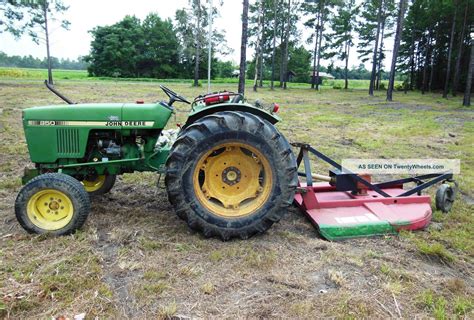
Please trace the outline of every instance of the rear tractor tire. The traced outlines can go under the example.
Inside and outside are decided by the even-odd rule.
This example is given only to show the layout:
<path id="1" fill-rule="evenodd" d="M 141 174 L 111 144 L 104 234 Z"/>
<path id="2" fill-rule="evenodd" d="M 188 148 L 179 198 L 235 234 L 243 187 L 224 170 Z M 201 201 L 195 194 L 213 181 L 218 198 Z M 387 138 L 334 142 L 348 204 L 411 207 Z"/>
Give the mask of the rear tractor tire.
<path id="1" fill-rule="evenodd" d="M 83 184 L 84 188 L 91 196 L 102 195 L 108 193 L 113 187 L 115 183 L 116 179 L 116 175 L 98 175 L 94 177 L 88 177 L 84 178 L 81 182 Z"/>
<path id="2" fill-rule="evenodd" d="M 68 175 L 60 173 L 47 173 L 38 176 L 27 183 L 20 191 L 16 199 L 15 206 L 15 210 L 16 218 L 24 229 L 30 233 L 35 233 L 39 234 L 48 233 L 56 235 L 64 235 L 72 233 L 84 224 L 88 216 L 90 209 L 90 199 L 81 182 Z"/>
<path id="3" fill-rule="evenodd" d="M 290 145 L 281 133 L 269 122 L 249 113 L 225 111 L 213 114 L 202 118 L 183 130 L 173 146 L 167 161 L 167 174 L 165 180 L 169 199 L 179 217 L 186 221 L 191 228 L 201 232 L 207 237 L 218 236 L 224 241 L 236 237 L 245 239 L 255 234 L 264 232 L 275 222 L 280 220 L 293 200 L 297 184 L 296 161 Z"/>

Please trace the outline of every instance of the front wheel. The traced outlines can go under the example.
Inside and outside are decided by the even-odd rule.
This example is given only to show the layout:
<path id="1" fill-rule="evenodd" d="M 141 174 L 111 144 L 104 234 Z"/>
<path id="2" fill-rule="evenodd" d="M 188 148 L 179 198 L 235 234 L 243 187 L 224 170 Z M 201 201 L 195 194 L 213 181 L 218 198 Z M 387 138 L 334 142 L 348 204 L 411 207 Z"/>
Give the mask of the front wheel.
<path id="1" fill-rule="evenodd" d="M 61 173 L 46 173 L 38 176 L 27 183 L 20 191 L 16 199 L 15 206 L 15 212 L 17 219 L 23 228 L 31 233 L 49 233 L 57 235 L 64 235 L 72 233 L 83 225 L 86 220 L 90 210 L 90 201 L 89 196 L 80 182 L 72 177 Z"/>
<path id="2" fill-rule="evenodd" d="M 297 183 L 296 162 L 290 146 L 286 140 L 273 125 L 257 116 L 243 112 L 229 112 L 225 111 L 204 117 L 185 129 L 174 144 L 167 162 L 167 173 L 165 181 L 169 198 L 179 216 L 186 221 L 191 228 L 202 232 L 206 236 L 217 236 L 224 240 L 236 237 L 244 239 L 267 230 L 273 223 L 280 220 L 288 206 L 292 203 Z"/>

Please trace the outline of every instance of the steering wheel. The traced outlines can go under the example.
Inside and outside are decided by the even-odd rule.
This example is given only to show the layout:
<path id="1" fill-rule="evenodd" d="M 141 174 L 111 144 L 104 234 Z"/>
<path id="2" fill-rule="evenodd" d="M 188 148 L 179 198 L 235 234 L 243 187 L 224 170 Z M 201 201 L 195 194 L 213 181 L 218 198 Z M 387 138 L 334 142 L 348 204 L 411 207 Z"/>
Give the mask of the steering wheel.
<path id="1" fill-rule="evenodd" d="M 191 104 L 188 100 L 170 89 L 163 85 L 160 85 L 160 87 L 170 99 L 168 103 L 169 106 L 173 106 L 171 105 L 175 102 L 181 102 L 189 104 Z"/>

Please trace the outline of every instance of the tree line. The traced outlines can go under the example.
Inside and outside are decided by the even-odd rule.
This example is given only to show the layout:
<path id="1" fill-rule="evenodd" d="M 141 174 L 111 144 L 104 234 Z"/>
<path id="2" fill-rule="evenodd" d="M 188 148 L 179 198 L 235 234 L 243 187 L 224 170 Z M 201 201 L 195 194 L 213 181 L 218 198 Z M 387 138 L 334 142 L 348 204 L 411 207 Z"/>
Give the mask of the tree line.
<path id="1" fill-rule="evenodd" d="M 257 0 L 249 8 L 249 33 L 241 36 L 250 38 L 250 44 L 256 49 L 253 59 L 254 91 L 261 85 L 267 68 L 271 70 L 271 89 L 278 78 L 280 87 L 285 88 L 289 77 L 289 55 L 291 48 L 301 43 L 301 31 L 296 28 L 298 21 L 302 21 L 305 28 L 310 34 L 305 43 L 312 46 L 312 88 L 317 89 L 320 83 L 321 60 L 339 61 L 344 64 L 345 87 L 347 90 L 350 70 L 348 66 L 349 59 L 355 36 L 359 39 L 356 50 L 359 60 L 371 64 L 369 94 L 373 95 L 375 90 L 380 89 L 381 80 L 388 75 L 384 71 L 384 61 L 387 51 L 391 51 L 393 56 L 388 74 L 389 86 L 386 99 L 391 101 L 396 71 L 399 79 L 404 79 L 405 89 L 418 89 L 422 91 L 443 90 L 443 97 L 447 97 L 449 92 L 454 96 L 459 92 L 465 92 L 464 104 L 469 106 L 474 64 L 474 2 L 470 0 L 366 0 L 359 2 L 352 0 Z M 249 1 L 243 0 L 244 10 Z M 389 38 L 393 38 L 393 43 L 388 43 Z"/>
<path id="2" fill-rule="evenodd" d="M 246 77 L 254 80 L 254 90 L 262 86 L 264 79 L 270 80 L 271 89 L 277 86 L 285 89 L 290 79 L 311 81 L 311 88 L 318 89 L 321 82 L 320 72 L 325 72 L 321 62 L 330 62 L 329 69 L 345 79 L 346 89 L 353 69 L 349 68 L 349 56 L 356 54 L 361 62 L 370 64 L 370 77 L 369 94 L 373 96 L 374 90 L 381 89 L 381 80 L 388 77 L 389 81 L 387 99 L 391 100 L 395 77 L 402 79 L 406 90 L 415 89 L 426 91 L 442 90 L 444 98 L 465 91 L 465 104 L 469 104 L 471 90 L 474 59 L 472 35 L 474 31 L 474 0 L 278 0 L 243 0 L 241 52 L 239 90 L 244 91 L 243 81 Z M 86 57 L 91 75 L 130 77 L 173 77 L 194 78 L 194 85 L 207 74 L 208 27 L 212 20 L 219 15 L 219 4 L 209 11 L 206 0 L 189 0 L 187 6 L 176 11 L 174 19 L 163 20 L 157 14 L 151 14 L 141 21 L 135 17 L 127 17 L 114 25 L 97 27 L 90 32 L 93 36 L 90 54 Z M 64 28 L 70 27 L 68 21 L 55 18 L 68 9 L 59 1 L 40 0 L 33 2 L 20 2 L 8 0 L 1 8 L 4 13 L 0 26 L 0 32 L 9 32 L 18 36 L 26 32 L 37 42 L 46 42 L 48 61 L 50 61 L 48 23 L 54 21 Z M 217 54 L 224 57 L 229 52 L 224 31 L 213 29 L 211 43 L 213 77 L 229 75 L 230 65 L 216 59 Z M 384 66 L 385 57 L 390 50 L 393 57 L 390 65 Z M 247 57 L 246 47 L 254 47 L 253 57 Z M 359 39 L 356 48 L 354 41 L 355 37 Z M 334 63 L 343 66 L 334 68 Z M 305 40 L 303 34 L 309 35 Z"/>
<path id="3" fill-rule="evenodd" d="M 41 59 L 40 58 L 36 58 L 30 55 L 26 56 L 20 56 L 16 55 L 10 56 L 5 53 L 0 51 L 0 66 L 3 67 L 35 68 L 48 68 L 48 61 L 46 57 Z M 52 68 L 56 69 L 77 70 L 83 70 L 87 69 L 88 64 L 84 61 L 82 57 L 73 60 L 66 58 L 58 58 L 51 56 L 51 64 Z"/>

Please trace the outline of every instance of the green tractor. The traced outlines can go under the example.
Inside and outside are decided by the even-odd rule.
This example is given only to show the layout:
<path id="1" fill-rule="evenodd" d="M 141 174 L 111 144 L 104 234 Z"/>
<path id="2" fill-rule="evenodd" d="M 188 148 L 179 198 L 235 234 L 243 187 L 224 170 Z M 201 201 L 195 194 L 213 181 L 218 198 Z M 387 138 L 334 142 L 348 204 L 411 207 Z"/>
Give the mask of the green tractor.
<path id="1" fill-rule="evenodd" d="M 48 88 L 70 105 L 43 106 L 25 109 L 22 115 L 27 144 L 31 160 L 35 165 L 35 169 L 26 169 L 22 179 L 24 186 L 18 194 L 15 205 L 16 217 L 23 228 L 32 233 L 70 234 L 83 225 L 90 211 L 90 199 L 112 190 L 117 175 L 139 171 L 153 171 L 164 175 L 169 199 L 179 217 L 186 221 L 191 229 L 200 231 L 207 237 L 219 237 L 224 240 L 236 237 L 244 239 L 267 230 L 273 223 L 279 221 L 293 200 L 298 181 L 295 157 L 287 140 L 274 126 L 280 119 L 274 114 L 279 106 L 270 109 L 244 102 L 242 95 L 230 92 L 221 92 L 197 97 L 192 103 L 165 86 L 160 86 L 170 100 L 150 104 L 138 103 L 74 104 L 49 85 Z M 174 102 L 191 103 L 191 111 L 173 143 L 162 140 L 164 129 L 174 111 Z"/>

